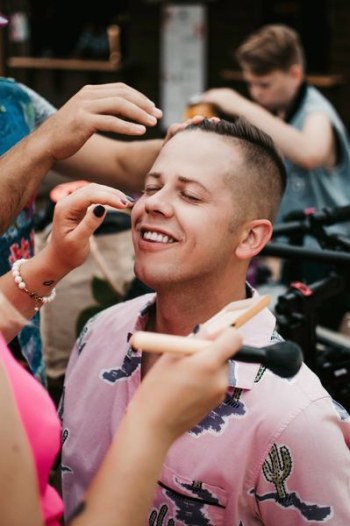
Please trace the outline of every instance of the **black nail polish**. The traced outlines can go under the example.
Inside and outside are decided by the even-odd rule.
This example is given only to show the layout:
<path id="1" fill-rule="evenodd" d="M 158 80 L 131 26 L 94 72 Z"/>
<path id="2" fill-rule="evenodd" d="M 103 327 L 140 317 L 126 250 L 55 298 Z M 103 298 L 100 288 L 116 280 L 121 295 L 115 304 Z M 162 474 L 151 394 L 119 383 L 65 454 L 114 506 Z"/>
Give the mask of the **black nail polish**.
<path id="1" fill-rule="evenodd" d="M 105 212 L 105 207 L 101 205 L 97 205 L 94 209 L 93 212 L 95 216 L 99 218 L 102 217 Z"/>
<path id="2" fill-rule="evenodd" d="M 125 196 L 128 201 L 132 203 L 136 202 L 134 201 L 136 200 L 132 197 L 127 195 Z"/>
<path id="3" fill-rule="evenodd" d="M 200 325 L 198 324 L 193 328 L 193 332 L 192 330 L 193 334 L 194 334 L 198 333 L 200 329 Z"/>

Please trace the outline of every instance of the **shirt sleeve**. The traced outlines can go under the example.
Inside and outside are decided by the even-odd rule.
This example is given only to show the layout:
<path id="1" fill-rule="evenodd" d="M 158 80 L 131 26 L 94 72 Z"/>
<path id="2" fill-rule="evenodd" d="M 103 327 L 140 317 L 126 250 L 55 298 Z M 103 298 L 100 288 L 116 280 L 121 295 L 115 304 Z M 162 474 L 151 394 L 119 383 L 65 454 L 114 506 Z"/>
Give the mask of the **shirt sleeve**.
<path id="1" fill-rule="evenodd" d="M 264 525 L 273 526 L 288 525 L 299 526 L 309 524 L 325 523 L 330 526 L 342 526 L 350 523 L 350 418 L 344 409 L 327 397 L 312 403 L 290 423 L 272 444 L 271 448 L 262 466 L 255 491 L 257 509 Z"/>
<path id="2" fill-rule="evenodd" d="M 42 124 L 45 120 L 57 111 L 55 107 L 51 104 L 48 101 L 33 90 L 27 87 L 26 85 L 20 84 L 21 88 L 27 93 L 30 98 L 33 105 L 34 112 L 35 116 L 34 127 L 36 128 Z"/>

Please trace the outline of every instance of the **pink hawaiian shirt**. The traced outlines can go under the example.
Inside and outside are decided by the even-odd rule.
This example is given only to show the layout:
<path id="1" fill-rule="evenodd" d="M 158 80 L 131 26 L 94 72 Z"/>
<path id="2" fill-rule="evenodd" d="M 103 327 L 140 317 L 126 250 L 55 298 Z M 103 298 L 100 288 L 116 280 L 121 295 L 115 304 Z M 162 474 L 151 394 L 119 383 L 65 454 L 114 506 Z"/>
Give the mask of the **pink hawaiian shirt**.
<path id="1" fill-rule="evenodd" d="M 167 455 L 147 521 L 148 525 L 235 526 L 293 526 L 322 523 L 343 526 L 350 524 L 350 417 L 340 405 L 332 401 L 314 374 L 304 365 L 294 378 L 284 380 L 259 365 L 230 361 L 230 385 L 223 403 L 205 417 L 200 423 L 174 443 Z M 133 395 L 140 384 L 141 353 L 130 350 L 128 342 L 133 332 L 144 328 L 147 323 L 149 304 L 155 301 L 154 295 L 146 295 L 108 309 L 87 324 L 74 349 L 67 373 L 63 411 L 63 493 L 68 518 L 83 498 L 84 493 L 101 463 Z M 247 345 L 262 346 L 273 343 L 275 318 L 266 308 L 240 330 Z"/>

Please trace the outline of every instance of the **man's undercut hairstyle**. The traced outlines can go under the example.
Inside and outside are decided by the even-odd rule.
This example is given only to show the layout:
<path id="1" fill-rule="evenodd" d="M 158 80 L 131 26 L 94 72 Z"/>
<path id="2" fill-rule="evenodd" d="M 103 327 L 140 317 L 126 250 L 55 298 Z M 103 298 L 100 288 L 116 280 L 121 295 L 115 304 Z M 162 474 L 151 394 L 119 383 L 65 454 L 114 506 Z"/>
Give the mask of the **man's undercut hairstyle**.
<path id="1" fill-rule="evenodd" d="M 242 69 L 246 69 L 254 75 L 265 75 L 277 70 L 286 72 L 294 65 L 298 65 L 305 69 L 305 57 L 298 33 L 289 27 L 282 25 L 267 25 L 252 34 L 240 45 L 235 54 L 236 60 Z"/>
<path id="2" fill-rule="evenodd" d="M 252 216 L 257 219 L 265 218 L 273 222 L 277 215 L 286 185 L 287 177 L 284 163 L 270 136 L 255 126 L 251 124 L 243 117 L 238 117 L 230 122 L 222 119 L 217 122 L 205 119 L 197 125 L 188 125 L 183 132 L 196 131 L 202 131 L 219 135 L 232 142 L 242 152 L 242 168 L 239 174 L 227 174 L 226 181 L 232 190 L 233 194 Z"/>

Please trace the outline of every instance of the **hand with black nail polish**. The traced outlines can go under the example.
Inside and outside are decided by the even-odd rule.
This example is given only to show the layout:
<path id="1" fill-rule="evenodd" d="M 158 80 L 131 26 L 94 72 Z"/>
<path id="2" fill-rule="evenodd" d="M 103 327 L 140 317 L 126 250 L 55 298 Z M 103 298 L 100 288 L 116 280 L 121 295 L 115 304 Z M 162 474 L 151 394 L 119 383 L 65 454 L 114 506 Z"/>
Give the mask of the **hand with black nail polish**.
<path id="1" fill-rule="evenodd" d="M 106 214 L 106 206 L 118 210 L 131 206 L 131 199 L 119 190 L 102 185 L 94 184 L 89 184 L 64 197 L 57 202 L 55 209 L 52 234 L 51 239 L 45 250 L 43 257 L 47 258 L 49 266 L 56 269 L 58 279 L 83 263 L 88 255 L 90 248 L 90 237 L 101 224 Z"/>
<path id="2" fill-rule="evenodd" d="M 101 205 L 97 205 L 93 210 L 93 212 L 97 218 L 101 218 L 104 214 L 106 209 Z"/>

